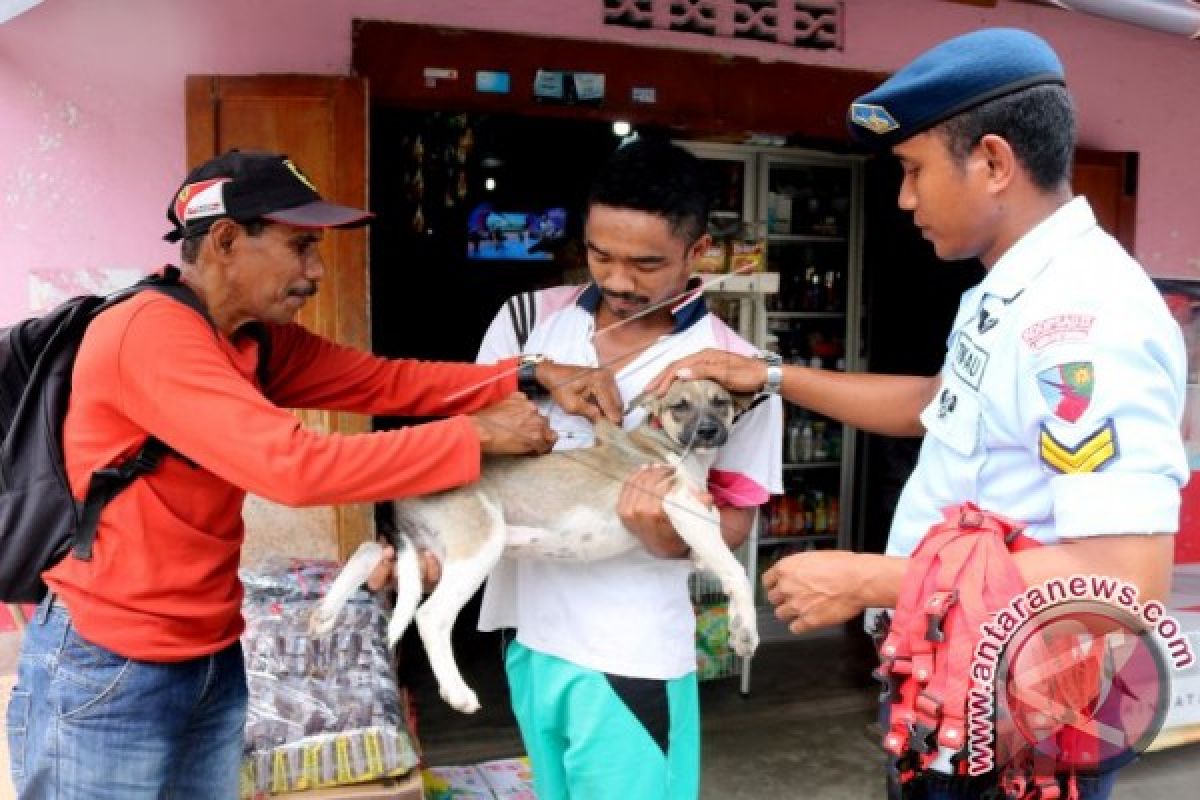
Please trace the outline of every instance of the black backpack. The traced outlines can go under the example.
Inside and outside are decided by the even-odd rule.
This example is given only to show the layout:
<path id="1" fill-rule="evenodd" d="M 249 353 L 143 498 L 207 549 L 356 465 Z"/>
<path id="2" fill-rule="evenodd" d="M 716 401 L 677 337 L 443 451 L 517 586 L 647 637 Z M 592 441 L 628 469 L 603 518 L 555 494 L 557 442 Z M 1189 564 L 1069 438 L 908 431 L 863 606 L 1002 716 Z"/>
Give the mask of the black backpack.
<path id="1" fill-rule="evenodd" d="M 72 298 L 44 316 L 28 319 L 0 331 L 0 602 L 38 602 L 47 592 L 40 574 L 61 560 L 73 546 L 75 557 L 90 561 L 99 514 L 106 504 L 139 477 L 155 470 L 170 448 L 151 436 L 133 458 L 93 473 L 82 505 L 71 494 L 66 474 L 61 435 L 71 387 L 73 365 L 86 327 L 98 314 L 146 289 L 158 291 L 192 308 L 213 323 L 199 298 L 179 280 L 179 271 L 169 266 L 162 275 L 153 275 L 108 296 L 89 295 Z M 266 364 L 266 350 L 260 362 Z"/>

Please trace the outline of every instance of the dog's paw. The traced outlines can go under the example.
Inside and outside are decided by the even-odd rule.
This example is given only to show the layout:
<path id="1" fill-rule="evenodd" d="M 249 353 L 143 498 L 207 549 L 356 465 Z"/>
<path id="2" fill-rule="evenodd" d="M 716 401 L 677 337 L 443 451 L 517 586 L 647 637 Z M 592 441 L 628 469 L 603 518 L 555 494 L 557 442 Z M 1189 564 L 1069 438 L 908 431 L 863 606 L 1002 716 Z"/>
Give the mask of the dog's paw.
<path id="1" fill-rule="evenodd" d="M 334 627 L 340 608 L 330 608 L 328 603 L 322 601 L 316 605 L 310 615 L 308 628 L 310 635 L 323 635 L 329 633 Z"/>
<path id="2" fill-rule="evenodd" d="M 758 647 L 760 639 L 756 629 L 751 625 L 742 624 L 739 617 L 735 616 L 730 620 L 730 644 L 734 651 L 739 657 L 748 658 L 752 656 Z"/>
<path id="3" fill-rule="evenodd" d="M 459 712 L 470 714 L 479 710 L 481 706 L 475 693 L 464 684 L 458 687 L 442 687 L 440 694 L 446 703 Z"/>

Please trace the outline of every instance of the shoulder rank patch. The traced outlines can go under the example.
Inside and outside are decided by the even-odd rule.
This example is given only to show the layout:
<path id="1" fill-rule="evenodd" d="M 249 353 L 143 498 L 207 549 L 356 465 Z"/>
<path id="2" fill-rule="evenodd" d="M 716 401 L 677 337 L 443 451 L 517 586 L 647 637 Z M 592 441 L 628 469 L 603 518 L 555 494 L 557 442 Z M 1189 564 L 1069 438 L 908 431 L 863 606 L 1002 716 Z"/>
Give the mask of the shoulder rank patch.
<path id="1" fill-rule="evenodd" d="M 1049 368 L 1038 373 L 1037 378 L 1039 389 L 1054 415 L 1065 421 L 1073 423 L 1078 421 L 1090 405 L 1094 389 L 1095 379 L 1094 369 L 1091 362 L 1068 362 Z"/>
<path id="2" fill-rule="evenodd" d="M 1039 435 L 1039 456 L 1041 461 L 1054 472 L 1062 474 L 1072 474 L 1098 472 L 1115 460 L 1120 455 L 1114 423 L 1110 418 L 1097 429 L 1085 437 L 1073 447 L 1060 442 L 1043 423 Z"/>

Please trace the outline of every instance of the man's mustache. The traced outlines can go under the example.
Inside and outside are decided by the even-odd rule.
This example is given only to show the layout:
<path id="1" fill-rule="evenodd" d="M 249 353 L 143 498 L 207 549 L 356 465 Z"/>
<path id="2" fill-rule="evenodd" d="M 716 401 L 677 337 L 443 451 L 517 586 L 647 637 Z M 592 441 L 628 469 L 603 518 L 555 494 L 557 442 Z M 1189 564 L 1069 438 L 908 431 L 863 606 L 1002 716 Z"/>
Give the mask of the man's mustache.
<path id="1" fill-rule="evenodd" d="M 650 302 L 650 298 L 626 292 L 617 292 L 601 287 L 600 290 L 604 296 L 614 300 L 618 300 L 638 304 L 646 304 Z"/>
<path id="2" fill-rule="evenodd" d="M 310 297 L 316 295 L 318 288 L 316 282 L 303 287 L 290 289 L 288 292 L 289 295 L 299 297 Z"/>

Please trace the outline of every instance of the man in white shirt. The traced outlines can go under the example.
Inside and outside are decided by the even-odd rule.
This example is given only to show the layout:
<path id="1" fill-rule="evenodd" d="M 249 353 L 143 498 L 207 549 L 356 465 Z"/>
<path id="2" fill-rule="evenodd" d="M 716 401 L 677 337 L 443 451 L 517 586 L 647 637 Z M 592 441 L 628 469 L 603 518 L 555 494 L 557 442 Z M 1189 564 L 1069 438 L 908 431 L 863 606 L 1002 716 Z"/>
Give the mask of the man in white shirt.
<path id="1" fill-rule="evenodd" d="M 480 629 L 515 628 L 506 656 L 513 706 L 532 765 L 539 800 L 621 797 L 625 800 L 695 800 L 699 791 L 699 715 L 696 684 L 695 619 L 689 596 L 687 550 L 661 509 L 672 471 L 665 466 L 645 469 L 625 483 L 616 513 L 645 547 L 615 558 L 589 563 L 503 560 L 486 583 Z M 708 191 L 702 163 L 676 145 L 642 139 L 622 146 L 597 176 L 589 198 L 585 237 L 592 284 L 551 289 L 513 299 L 495 318 L 481 346 L 478 361 L 487 363 L 521 354 L 531 379 L 563 362 L 610 369 L 627 404 L 670 360 L 711 346 L 751 355 L 756 351 L 707 310 L 692 271 L 694 260 L 707 246 Z M 731 547 L 739 546 L 749 533 L 756 508 L 781 489 L 781 404 L 775 397 L 744 415 L 736 424 L 711 473 L 709 490 L 720 511 L 723 536 Z M 586 446 L 593 440 L 589 422 L 543 398 L 540 402 L 558 436 L 558 450 Z M 637 412 L 624 419 L 627 429 L 642 422 Z"/>

